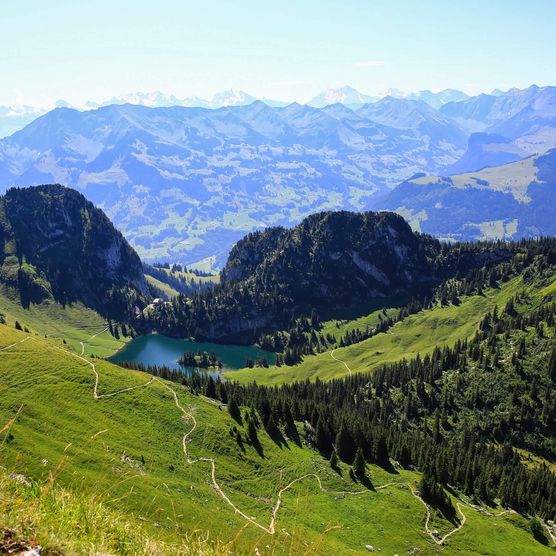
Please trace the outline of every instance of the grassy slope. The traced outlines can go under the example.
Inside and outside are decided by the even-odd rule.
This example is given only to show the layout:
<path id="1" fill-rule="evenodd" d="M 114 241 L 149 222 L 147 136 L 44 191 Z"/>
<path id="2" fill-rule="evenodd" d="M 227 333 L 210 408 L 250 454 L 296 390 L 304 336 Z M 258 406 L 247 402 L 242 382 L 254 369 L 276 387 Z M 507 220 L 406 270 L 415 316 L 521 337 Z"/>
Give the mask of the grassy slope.
<path id="1" fill-rule="evenodd" d="M 88 342 L 85 353 L 100 356 L 109 356 L 119 349 L 128 338 L 116 339 L 107 331 L 103 331 L 106 327 L 106 321 L 94 311 L 85 307 L 79 303 L 64 307 L 53 301 L 46 301 L 38 305 L 32 304 L 27 310 L 22 307 L 12 291 L 0 285 L 0 313 L 5 314 L 8 325 L 13 325 L 16 320 L 23 326 L 27 327 L 32 334 L 50 337 L 61 341 L 65 340 L 68 346 L 77 352 L 81 352 L 80 341 L 93 335 L 98 334 Z"/>
<path id="2" fill-rule="evenodd" d="M 321 493 L 312 479 L 300 482 L 284 494 L 274 537 L 248 524 L 227 505 L 210 484 L 210 468 L 208 462 L 185 463 L 180 440 L 191 424 L 176 408 L 168 390 L 159 382 L 109 398 L 95 401 L 92 396 L 93 374 L 89 365 L 47 339 L 34 337 L 0 353 L 0 423 L 6 423 L 22 408 L 8 435 L 0 434 L 0 464 L 10 472 L 20 473 L 39 482 L 21 500 L 46 484 L 57 485 L 81 496 L 101 500 L 111 515 L 126 514 L 126 524 L 136 522 L 154 545 L 183 547 L 182 538 L 195 529 L 210 530 L 237 553 L 248 553 L 258 547 L 260 553 L 331 553 L 348 554 L 365 553 L 364 544 L 372 544 L 385 554 L 404 553 L 417 546 L 421 554 L 435 554 L 440 550 L 423 531 L 424 507 L 407 489 L 395 486 L 356 497 Z M 264 458 L 246 444 L 244 453 L 228 433 L 233 423 L 227 412 L 173 385 L 183 406 L 196 416 L 198 426 L 187 447 L 192 457 L 208 456 L 217 460 L 216 479 L 233 502 L 267 527 L 279 487 L 307 473 L 318 473 L 328 490 L 360 490 L 347 478 L 338 477 L 315 452 L 292 443 L 279 447 L 260 431 Z M 464 505 L 467 524 L 450 539 L 442 551 L 448 554 L 545 554 L 550 550 L 532 540 L 523 518 L 516 516 L 488 517 Z M 150 377 L 142 373 L 123 370 L 104 361 L 95 361 L 100 377 L 99 394 L 146 383 Z M 48 524 L 38 522 L 52 518 L 38 513 L 33 522 L 40 541 L 47 545 L 55 537 L 62 548 L 88 552 L 99 546 L 69 544 L 72 536 L 45 534 Z M 375 486 L 391 482 L 417 483 L 419 474 L 405 471 L 393 476 L 375 467 L 368 468 Z M 0 324 L 0 348 L 25 339 L 27 335 Z M 107 536 L 103 551 L 130 552 L 133 545 L 121 545 L 117 532 Z M 14 515 L 8 509 L 18 502 L 8 498 L 0 503 L 0 522 L 14 522 Z M 431 526 L 447 533 L 453 526 L 437 516 Z M 52 526 L 72 527 L 72 521 L 53 521 Z M 83 537 L 83 531 L 76 532 L 74 543 Z"/>
<path id="3" fill-rule="evenodd" d="M 223 553 L 226 547 L 201 534 L 185 535 L 180 542 L 166 543 L 153 537 L 147 525 L 106 504 L 103 495 L 88 495 L 47 482 L 36 483 L 30 488 L 4 471 L 0 471 L 0 514 L 2 521 L 0 529 L 0 554 L 4 548 L 2 540 L 6 529 L 16 532 L 15 540 L 27 549 L 39 545 L 53 554 L 75 554 L 94 551 L 100 554 L 112 554 L 116 551 L 137 555 L 151 556 L 155 555 L 198 554 L 209 556 Z"/>
<path id="4" fill-rule="evenodd" d="M 162 268 L 158 269 L 164 271 L 167 275 L 176 277 L 177 278 L 185 278 L 189 284 L 193 279 L 195 282 L 208 283 L 218 283 L 220 279 L 219 274 L 212 274 L 208 276 L 199 276 L 193 272 L 187 271 L 186 272 L 180 271 L 174 271 L 173 273 L 171 269 Z"/>
<path id="5" fill-rule="evenodd" d="M 538 156 L 527 158 L 511 163 L 494 167 L 487 167 L 479 171 L 460 174 L 451 176 L 450 178 L 455 188 L 468 188 L 479 189 L 485 186 L 477 182 L 477 180 L 487 181 L 489 189 L 496 191 L 507 192 L 513 195 L 520 202 L 526 202 L 530 200 L 527 195 L 527 188 L 536 178 L 538 169 L 535 163 Z M 416 185 L 427 185 L 433 183 L 439 183 L 442 178 L 425 176 L 410 181 Z"/>
<path id="6" fill-rule="evenodd" d="M 165 273 L 170 277 L 179 278 L 185 278 L 187 284 L 191 284 L 193 281 L 197 283 L 207 284 L 212 283 L 218 283 L 220 278 L 219 275 L 199 276 L 192 272 L 175 271 L 173 272 L 169 269 L 161 268 L 157 268 Z M 148 282 L 161 290 L 170 298 L 177 296 L 179 293 L 176 289 L 169 284 L 145 272 L 145 276 Z"/>
<path id="7" fill-rule="evenodd" d="M 488 291 L 484 296 L 474 296 L 462 299 L 461 304 L 457 306 L 437 307 L 419 312 L 394 325 L 387 333 L 383 333 L 356 344 L 335 350 L 334 355 L 346 363 L 353 372 L 365 372 L 385 363 L 391 362 L 429 352 L 436 346 L 453 345 L 457 340 L 472 337 L 480 320 L 487 310 L 496 304 L 504 305 L 510 297 L 520 291 L 523 287 L 521 278 L 515 278 L 498 289 Z M 243 382 L 254 380 L 261 384 L 277 384 L 289 381 L 320 378 L 325 379 L 339 378 L 347 375 L 348 371 L 344 365 L 333 359 L 329 351 L 307 357 L 301 364 L 294 366 L 272 367 L 268 369 L 249 369 L 228 373 L 229 378 Z M 370 323 L 378 313 L 374 313 L 368 318 Z"/>
<path id="8" fill-rule="evenodd" d="M 180 293 L 168 284 L 148 274 L 145 274 L 145 279 L 146 277 L 148 283 L 163 291 L 169 298 L 176 297 Z"/>

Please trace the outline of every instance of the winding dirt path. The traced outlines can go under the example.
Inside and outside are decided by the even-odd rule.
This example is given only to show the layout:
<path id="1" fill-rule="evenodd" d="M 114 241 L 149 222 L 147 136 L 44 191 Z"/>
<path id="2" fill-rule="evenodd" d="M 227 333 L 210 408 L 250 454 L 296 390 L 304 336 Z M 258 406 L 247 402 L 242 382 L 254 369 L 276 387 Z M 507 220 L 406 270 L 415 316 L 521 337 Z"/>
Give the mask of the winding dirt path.
<path id="1" fill-rule="evenodd" d="M 27 337 L 19 341 L 9 345 L 2 348 L 0 348 L 0 351 L 8 350 L 9 349 L 26 341 L 32 338 L 29 336 L 27 336 Z"/>
<path id="2" fill-rule="evenodd" d="M 334 355 L 334 352 L 340 348 L 335 348 L 330 352 L 330 356 L 336 361 L 344 365 L 347 370 L 348 370 L 349 374 L 349 376 L 352 376 L 353 373 L 350 367 L 342 360 L 338 358 Z"/>
<path id="3" fill-rule="evenodd" d="M 462 518 L 459 525 L 449 532 L 443 536 L 439 538 L 433 532 L 430 528 L 431 513 L 429 507 L 420 495 L 414 490 L 409 486 L 412 495 L 420 501 L 424 505 L 426 513 L 425 524 L 425 530 L 434 542 L 439 545 L 443 545 L 446 540 L 452 535 L 460 530 L 464 525 L 466 521 L 466 517 L 462 510 L 459 502 L 457 502 L 457 508 Z"/>
<path id="4" fill-rule="evenodd" d="M 53 345 L 51 347 L 77 358 L 88 365 L 95 375 L 93 390 L 93 399 L 98 400 L 113 397 L 122 393 L 145 387 L 157 381 L 161 386 L 170 392 L 176 406 L 187 420 L 191 421 L 191 428 L 182 435 L 182 448 L 186 462 L 191 465 L 200 462 L 208 462 L 211 467 L 211 483 L 213 487 L 220 496 L 235 512 L 248 522 L 270 535 L 274 535 L 276 531 L 276 524 L 284 493 L 297 483 L 311 478 L 317 482 L 319 490 L 329 495 L 356 496 L 372 493 L 369 489 L 357 491 L 335 491 L 324 488 L 320 477 L 312 472 L 294 479 L 278 491 L 275 505 L 273 507 L 269 524 L 266 526 L 258 522 L 255 517 L 247 515 L 230 499 L 219 484 L 216 478 L 216 462 L 213 458 L 203 457 L 193 459 L 190 455 L 187 447 L 192 435 L 197 427 L 197 422 L 193 414 L 181 405 L 176 391 L 164 381 L 157 377 L 152 377 L 145 383 L 136 386 L 124 388 L 114 392 L 98 395 L 99 374 L 94 363 L 83 357 L 86 342 L 80 342 L 81 348 L 81 355 Z M 462 518 L 460 524 L 440 538 L 431 531 L 430 526 L 431 515 L 430 508 L 410 483 L 393 482 L 377 486 L 374 490 L 380 490 L 392 487 L 408 488 L 413 496 L 421 502 L 425 508 L 426 513 L 425 522 L 425 531 L 437 545 L 443 545 L 448 538 L 460 530 L 466 522 L 466 517 L 458 501 L 457 508 Z M 22 340 L 0 349 L 2 351 L 12 348 L 32 338 L 28 336 Z M 334 356 L 334 349 L 330 354 L 332 358 L 344 365 L 351 375 L 352 371 L 346 363 Z M 93 338 L 106 331 L 107 328 L 90 337 Z M 555 541 L 552 531 L 548 531 L 553 541 Z M 212 400 L 205 399 L 207 403 L 215 404 Z M 284 534 L 288 534 L 284 529 Z"/>
<path id="5" fill-rule="evenodd" d="M 90 341 L 90 340 L 94 338 L 107 331 L 109 328 L 107 325 L 103 330 L 91 336 L 90 336 L 88 344 Z M 83 356 L 84 355 L 85 343 L 82 341 L 80 341 L 81 349 L 81 354 L 79 355 Z"/>
<path id="6" fill-rule="evenodd" d="M 358 495 L 371 493 L 371 491 L 367 489 L 359 491 L 331 491 L 324 488 L 319 476 L 313 473 L 306 474 L 293 480 L 284 487 L 278 491 L 276 502 L 272 511 L 270 521 L 268 526 L 261 524 L 253 517 L 246 514 L 231 501 L 219 484 L 216 479 L 216 463 L 214 459 L 203 457 L 194 459 L 190 457 L 187 446 L 190 441 L 191 436 L 197 427 L 197 422 L 193 414 L 188 411 L 180 404 L 178 396 L 175 390 L 157 377 L 154 379 L 170 392 L 174 400 L 175 405 L 192 424 L 191 428 L 182 436 L 182 446 L 185 458 L 188 464 L 194 464 L 198 462 L 209 462 L 211 466 L 211 481 L 213 487 L 225 501 L 235 512 L 246 520 L 266 533 L 273 535 L 276 533 L 276 524 L 278 512 L 282 503 L 282 498 L 283 494 L 297 483 L 309 478 L 313 478 L 317 483 L 320 490 L 328 494 L 337 495 Z M 376 490 L 383 489 L 393 485 L 411 488 L 409 484 L 405 483 L 390 483 L 376 488 Z"/>

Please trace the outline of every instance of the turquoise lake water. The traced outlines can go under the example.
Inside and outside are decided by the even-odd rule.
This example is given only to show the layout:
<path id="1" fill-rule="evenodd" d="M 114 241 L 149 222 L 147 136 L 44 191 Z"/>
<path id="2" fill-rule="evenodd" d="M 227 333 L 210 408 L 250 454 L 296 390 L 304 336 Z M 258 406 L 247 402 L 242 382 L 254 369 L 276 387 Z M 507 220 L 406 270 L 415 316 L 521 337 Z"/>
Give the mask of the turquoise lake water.
<path id="1" fill-rule="evenodd" d="M 109 361 L 118 362 L 126 361 L 151 365 L 166 366 L 186 372 L 192 372 L 194 368 L 181 366 L 176 361 L 186 352 L 214 352 L 219 360 L 223 363 L 223 370 L 229 371 L 243 368 L 247 359 L 254 360 L 261 356 L 265 356 L 270 364 L 275 363 L 275 354 L 261 349 L 255 346 L 227 345 L 208 342 L 198 342 L 189 340 L 173 338 L 161 335 L 156 334 L 136 337 L 116 354 Z M 219 373 L 210 368 L 207 372 L 215 377 Z"/>

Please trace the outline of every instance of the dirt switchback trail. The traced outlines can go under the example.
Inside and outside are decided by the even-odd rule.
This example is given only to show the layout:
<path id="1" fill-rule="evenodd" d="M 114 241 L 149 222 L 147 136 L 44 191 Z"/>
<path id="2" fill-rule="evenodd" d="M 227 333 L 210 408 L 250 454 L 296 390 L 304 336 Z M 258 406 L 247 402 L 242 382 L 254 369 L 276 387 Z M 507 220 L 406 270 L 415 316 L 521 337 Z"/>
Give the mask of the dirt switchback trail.
<path id="1" fill-rule="evenodd" d="M 209 462 L 211 469 L 211 482 L 213 487 L 218 494 L 235 512 L 248 522 L 268 534 L 272 535 L 276 534 L 276 524 L 284 493 L 298 483 L 308 479 L 315 480 L 320 491 L 329 495 L 356 496 L 369 494 L 373 491 L 367 489 L 356 491 L 335 491 L 324 488 L 320 477 L 313 473 L 309 473 L 292 480 L 284 487 L 277 492 L 277 498 L 272 510 L 270 520 L 268 525 L 261 524 L 253 517 L 246 514 L 232 501 L 219 484 L 216 477 L 216 461 L 212 458 L 207 457 L 191 458 L 188 449 L 188 445 L 197 427 L 197 422 L 193 414 L 181 405 L 176 390 L 158 377 L 152 377 L 146 382 L 136 386 L 124 388 L 105 394 L 98 394 L 99 376 L 95 364 L 83 356 L 86 342 L 80 342 L 82 348 L 81 355 L 57 346 L 52 347 L 76 358 L 88 365 L 95 375 L 92 395 L 95 400 L 99 400 L 112 397 L 144 387 L 156 382 L 169 391 L 177 408 L 191 423 L 191 428 L 182 435 L 182 448 L 186 462 L 191 465 L 201 462 Z M 408 488 L 413 496 L 421 502 L 425 508 L 426 513 L 425 524 L 425 531 L 437 545 L 443 545 L 446 540 L 461 529 L 466 522 L 466 518 L 458 501 L 457 508 L 462 518 L 460 524 L 450 532 L 439 538 L 431 531 L 430 526 L 431 515 L 429 507 L 419 494 L 409 483 L 393 482 L 375 487 L 376 491 L 392 487 Z M 22 340 L 0 349 L 2 351 L 10 349 L 32 338 L 27 337 Z M 351 375 L 352 371 L 346 363 L 334 356 L 334 349 L 330 354 L 332 358 L 343 364 Z M 205 402 L 213 405 L 214 401 L 202 398 Z M 96 337 L 108 328 L 92 336 Z"/>
<path id="2" fill-rule="evenodd" d="M 348 371 L 349 372 L 349 376 L 352 376 L 353 373 L 350 367 L 342 360 L 338 358 L 334 355 L 334 352 L 339 348 L 336 348 L 330 352 L 331 357 L 336 361 L 344 365 L 345 367 Z"/>

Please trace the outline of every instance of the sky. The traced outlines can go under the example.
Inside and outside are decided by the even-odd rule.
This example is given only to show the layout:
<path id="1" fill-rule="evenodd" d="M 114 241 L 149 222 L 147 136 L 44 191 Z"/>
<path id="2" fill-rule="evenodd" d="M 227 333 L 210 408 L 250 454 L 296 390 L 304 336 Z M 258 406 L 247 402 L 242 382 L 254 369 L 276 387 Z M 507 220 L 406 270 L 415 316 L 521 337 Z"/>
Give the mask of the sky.
<path id="1" fill-rule="evenodd" d="M 349 84 L 366 94 L 377 94 L 393 88 L 409 91 L 428 89 L 457 88 L 472 94 L 513 87 L 556 84 L 556 0 L 196 0 L 87 0 L 20 0 L 0 3 L 0 105 L 23 103 L 42 107 L 62 98 L 73 104 L 103 100 L 124 93 L 157 90 L 180 97 L 196 96 L 207 98 L 227 88 L 242 90 L 260 98 L 306 101 L 323 89 Z"/>

